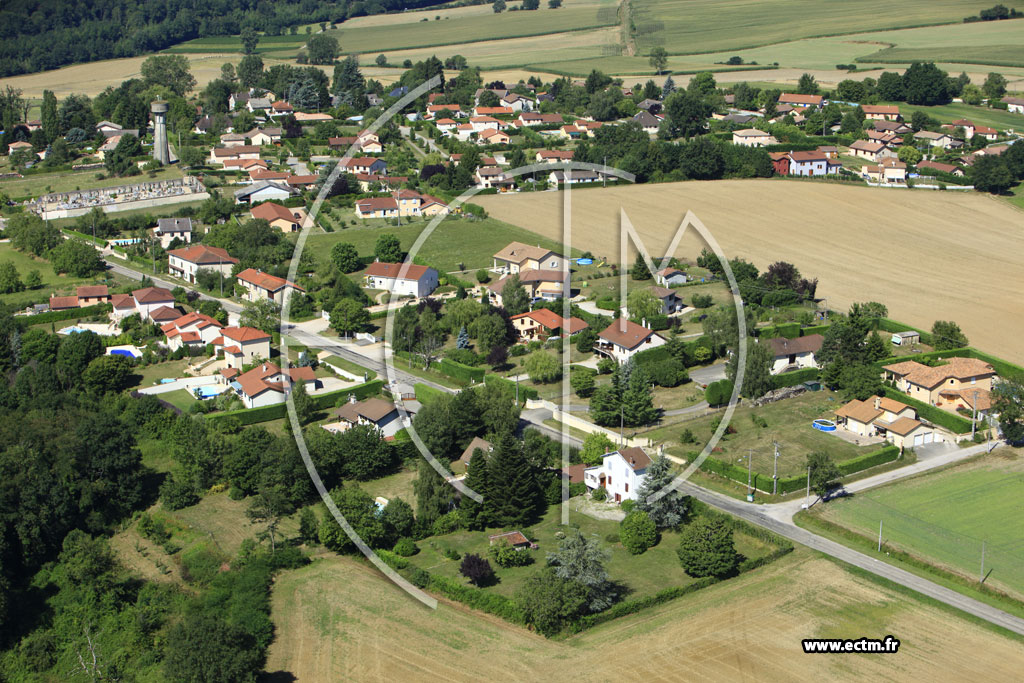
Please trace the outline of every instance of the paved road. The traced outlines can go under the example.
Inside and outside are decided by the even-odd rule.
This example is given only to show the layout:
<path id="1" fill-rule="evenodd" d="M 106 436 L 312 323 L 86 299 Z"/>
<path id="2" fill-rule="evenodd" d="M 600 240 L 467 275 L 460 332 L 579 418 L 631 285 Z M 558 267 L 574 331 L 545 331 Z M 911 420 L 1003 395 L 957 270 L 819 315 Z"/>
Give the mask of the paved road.
<path id="1" fill-rule="evenodd" d="M 706 386 L 711 383 L 726 378 L 726 363 L 719 363 L 711 366 L 690 368 L 688 372 L 691 380 L 701 385 Z"/>
<path id="2" fill-rule="evenodd" d="M 156 286 L 172 289 L 179 286 L 184 286 L 184 283 L 164 279 L 157 275 L 136 270 L 127 266 L 125 262 L 113 257 L 104 256 L 104 260 L 110 267 L 111 271 L 122 276 L 141 281 L 145 277 L 149 277 Z M 219 301 L 228 313 L 240 314 L 243 308 L 241 305 L 228 299 L 224 299 L 198 292 L 201 299 Z"/>
<path id="3" fill-rule="evenodd" d="M 684 415 L 694 413 L 702 412 L 709 408 L 710 406 L 707 401 L 702 401 L 698 403 L 684 408 L 666 411 L 662 415 L 666 417 Z"/>
<path id="4" fill-rule="evenodd" d="M 758 506 L 740 501 L 686 483 L 680 486 L 681 492 L 789 539 L 890 580 L 1016 633 L 1024 635 L 1024 620 L 908 572 L 797 527 L 791 521 L 787 523 L 769 516 Z"/>

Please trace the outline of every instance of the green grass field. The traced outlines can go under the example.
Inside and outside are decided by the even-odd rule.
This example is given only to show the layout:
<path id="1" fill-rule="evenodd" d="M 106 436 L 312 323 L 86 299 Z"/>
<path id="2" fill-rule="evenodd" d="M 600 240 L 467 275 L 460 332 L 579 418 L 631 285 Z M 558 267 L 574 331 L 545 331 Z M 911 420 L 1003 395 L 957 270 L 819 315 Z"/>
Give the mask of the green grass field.
<path id="1" fill-rule="evenodd" d="M 164 52 L 179 54 L 226 53 L 242 53 L 240 38 L 233 36 L 212 36 L 214 37 L 200 38 L 185 42 L 168 49 Z M 294 58 L 307 39 L 303 29 L 295 35 L 269 36 L 261 35 L 255 51 L 265 57 Z"/>
<path id="2" fill-rule="evenodd" d="M 0 302 L 18 308 L 22 308 L 32 303 L 48 301 L 51 294 L 73 294 L 76 287 L 88 284 L 101 284 L 105 282 L 102 275 L 95 278 L 76 278 L 65 275 L 56 275 L 50 263 L 26 253 L 14 249 L 9 242 L 0 243 L 0 262 L 7 261 L 13 263 L 23 282 L 30 271 L 37 270 L 42 278 L 42 286 L 36 289 L 0 295 Z"/>
<path id="3" fill-rule="evenodd" d="M 422 246 L 416 258 L 444 272 L 456 271 L 462 263 L 468 272 L 464 277 L 476 282 L 473 274 L 477 269 L 493 266 L 492 256 L 510 242 L 519 241 L 532 245 L 536 244 L 559 251 L 560 245 L 521 228 L 490 218 L 478 221 L 469 221 L 457 218 L 448 218 L 440 223 Z M 329 259 L 331 247 L 338 242 L 352 243 L 363 257 L 372 256 L 376 241 L 381 233 L 390 233 L 399 237 L 403 249 L 408 251 L 429 222 L 419 221 L 397 227 L 384 224 L 380 220 L 355 227 L 351 227 L 331 233 L 310 235 L 306 248 L 320 259 Z"/>
<path id="4" fill-rule="evenodd" d="M 1019 45 L 972 45 L 970 46 L 958 46 L 919 48 L 887 48 L 857 59 L 858 62 L 890 64 L 909 64 L 915 61 L 926 61 L 941 62 L 954 53 L 958 61 L 965 64 L 1024 67 L 1024 52 Z"/>
<path id="5" fill-rule="evenodd" d="M 611 520 L 598 520 L 570 510 L 570 524 L 579 524 L 579 530 L 584 536 L 597 539 L 613 553 L 606 567 L 612 579 L 623 583 L 628 591 L 627 599 L 635 599 L 650 595 L 670 586 L 684 586 L 695 581 L 681 569 L 676 553 L 679 543 L 679 533 L 670 531 L 663 533 L 658 544 L 640 555 L 632 555 L 619 543 L 608 543 L 606 536 L 619 533 L 619 523 Z M 419 542 L 421 552 L 410 559 L 415 565 L 433 573 L 464 582 L 459 573 L 459 562 L 445 557 L 444 550 L 453 549 L 463 555 L 474 552 L 486 558 L 489 545 L 488 535 L 501 533 L 501 528 L 482 531 L 460 531 Z M 535 563 L 522 567 L 502 568 L 492 563 L 499 582 L 488 590 L 511 597 L 544 560 L 545 553 L 557 550 L 559 541 L 555 536 L 556 532 L 565 533 L 566 528 L 560 524 L 561 506 L 551 506 L 541 521 L 533 526 L 521 530 L 528 536 L 535 539 L 539 549 L 531 552 Z M 768 554 L 773 549 L 769 544 L 741 533 L 735 533 L 734 537 L 737 550 L 746 557 L 757 558 Z"/>
<path id="6" fill-rule="evenodd" d="M 985 541 L 987 583 L 1024 595 L 1024 540 L 1018 524 L 1021 498 L 1024 493 L 1024 458 L 1019 451 L 1003 449 L 980 459 L 936 473 L 917 477 L 830 503 L 820 514 L 827 520 L 875 538 L 881 520 L 883 543 L 973 577 L 980 571 L 981 547 Z"/>
<path id="7" fill-rule="evenodd" d="M 637 54 L 648 54 L 654 46 L 664 46 L 669 53 L 687 54 L 753 47 L 812 37 L 961 22 L 963 18 L 992 5 L 985 0 L 916 0 L 895 4 L 881 0 L 825 0 L 811 4 L 800 0 L 776 0 L 754 3 L 743 0 L 632 0 L 632 18 L 636 28 Z"/>
<path id="8" fill-rule="evenodd" d="M 969 119 L 977 124 L 990 126 L 1001 130 L 1010 129 L 1019 130 L 1024 127 L 1024 115 L 1012 113 L 1007 111 L 959 103 L 952 103 L 945 105 L 932 106 L 910 105 L 902 102 L 893 104 L 898 104 L 905 119 L 909 120 L 914 111 L 920 110 L 944 123 L 963 118 Z"/>
<path id="9" fill-rule="evenodd" d="M 712 457 L 745 468 L 747 463 L 748 448 L 753 451 L 751 470 L 763 476 L 757 487 L 770 490 L 773 467 L 773 440 L 779 443 L 778 473 L 781 478 L 805 471 L 806 454 L 815 451 L 823 451 L 829 454 L 836 463 L 879 449 L 879 445 L 856 446 L 837 437 L 813 429 L 810 424 L 815 418 L 832 417 L 831 412 L 842 404 L 837 394 L 825 390 L 809 393 L 753 409 L 748 406 L 737 407 L 730 424 L 737 430 L 735 434 L 728 435 L 720 441 Z M 721 413 L 668 424 L 642 434 L 657 441 L 665 441 L 670 453 L 682 455 L 690 451 L 699 451 L 712 435 L 712 423 Z M 680 436 L 685 429 L 690 429 L 698 440 L 695 444 L 680 445 Z M 753 413 L 765 420 L 768 427 L 756 427 L 749 416 Z"/>

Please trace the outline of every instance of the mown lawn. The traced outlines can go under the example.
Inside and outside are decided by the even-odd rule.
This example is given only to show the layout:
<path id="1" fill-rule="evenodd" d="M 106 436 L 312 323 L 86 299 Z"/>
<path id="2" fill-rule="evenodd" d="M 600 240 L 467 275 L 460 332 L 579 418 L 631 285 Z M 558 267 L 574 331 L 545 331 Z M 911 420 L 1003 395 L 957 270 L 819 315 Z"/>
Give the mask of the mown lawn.
<path id="1" fill-rule="evenodd" d="M 480 268 L 490 268 L 493 264 L 493 256 L 510 242 L 517 241 L 532 245 L 539 245 L 561 252 L 561 247 L 558 243 L 541 237 L 527 230 L 491 218 L 475 221 L 452 217 L 442 221 L 425 241 L 415 256 L 418 262 L 429 264 L 443 273 L 459 270 L 461 265 L 466 271 L 462 278 L 475 283 L 475 271 Z M 386 225 L 380 220 L 356 227 L 350 227 L 333 233 L 309 235 L 306 248 L 322 262 L 330 257 L 330 250 L 337 242 L 348 242 L 355 246 L 361 257 L 372 260 L 375 244 L 380 234 L 389 233 L 398 236 L 403 250 L 408 251 L 427 225 L 428 221 L 421 220 L 399 226 Z"/>
<path id="2" fill-rule="evenodd" d="M 745 405 L 737 408 L 730 423 L 737 433 L 725 435 L 713 451 L 713 457 L 743 467 L 747 466 L 748 449 L 753 450 L 752 471 L 771 477 L 773 470 L 773 440 L 779 443 L 778 473 L 781 478 L 805 471 L 806 454 L 815 451 L 825 451 L 836 463 L 878 449 L 880 445 L 856 446 L 837 437 L 813 429 L 810 422 L 819 417 L 835 419 L 831 412 L 843 404 L 838 394 L 824 390 L 817 392 L 808 392 L 793 398 L 769 404 L 755 409 Z M 681 455 L 693 451 L 699 451 L 712 435 L 712 423 L 723 413 L 719 412 L 712 415 L 670 423 L 641 434 L 657 441 L 665 440 L 670 452 Z M 698 443 L 680 444 L 680 438 L 685 429 L 691 430 Z M 766 427 L 757 427 L 751 419 L 751 413 L 768 422 Z"/>
<path id="3" fill-rule="evenodd" d="M 151 364 L 144 367 L 135 367 L 132 374 L 135 382 L 130 388 L 142 388 L 154 386 L 159 379 L 170 378 L 180 378 L 184 376 L 184 372 L 190 363 L 190 359 L 181 359 Z"/>
<path id="4" fill-rule="evenodd" d="M 599 520 L 577 513 L 570 508 L 569 525 L 576 525 L 585 537 L 599 540 L 612 554 L 606 566 L 612 579 L 622 585 L 628 600 L 650 595 L 670 586 L 684 586 L 695 581 L 681 569 L 676 552 L 679 544 L 679 534 L 673 531 L 663 532 L 659 544 L 639 555 L 632 555 L 618 542 L 609 542 L 606 537 L 619 533 L 619 523 L 611 520 Z M 560 541 L 556 534 L 570 534 L 574 529 L 561 525 L 561 506 L 552 506 L 537 524 L 520 530 L 538 545 L 538 549 L 522 551 L 530 553 L 535 562 L 524 567 L 502 568 L 491 562 L 499 582 L 486 589 L 512 597 L 526 579 L 544 565 L 547 553 L 557 551 Z M 502 533 L 501 528 L 482 531 L 461 531 L 420 541 L 421 552 L 409 559 L 416 565 L 432 573 L 465 582 L 459 571 L 460 562 L 445 557 L 444 552 L 451 549 L 462 555 L 475 552 L 486 558 L 489 545 L 488 535 Z M 772 549 L 769 544 L 737 532 L 734 537 L 737 550 L 746 557 L 755 558 L 767 555 Z"/>
<path id="5" fill-rule="evenodd" d="M 909 120 L 914 111 L 921 111 L 943 123 L 947 123 L 962 118 L 970 120 L 976 124 L 993 127 L 999 130 L 1010 129 L 1019 130 L 1024 124 L 1024 115 L 1011 113 L 1007 111 L 959 103 L 933 106 L 913 105 L 901 102 L 892 104 L 897 104 L 905 120 Z"/>
<path id="6" fill-rule="evenodd" d="M 158 397 L 185 412 L 187 412 L 192 404 L 197 400 L 187 389 L 179 389 L 175 391 L 159 394 Z"/>
<path id="7" fill-rule="evenodd" d="M 42 281 L 42 286 L 36 289 L 0 295 L 0 302 L 20 309 L 30 304 L 46 302 L 51 295 L 72 295 L 78 286 L 94 284 L 114 283 L 113 278 L 105 279 L 103 274 L 92 278 L 78 278 L 55 274 L 49 261 L 35 257 L 30 254 L 16 250 L 9 242 L 2 242 L 0 246 L 0 262 L 10 262 L 14 264 L 23 283 L 31 270 L 39 271 Z"/>

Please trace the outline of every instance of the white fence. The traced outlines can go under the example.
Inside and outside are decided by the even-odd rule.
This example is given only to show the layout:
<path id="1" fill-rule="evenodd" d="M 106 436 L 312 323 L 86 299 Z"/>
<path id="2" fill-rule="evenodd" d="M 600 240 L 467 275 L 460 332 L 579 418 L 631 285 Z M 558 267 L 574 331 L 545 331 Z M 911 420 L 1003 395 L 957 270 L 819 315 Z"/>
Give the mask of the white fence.
<path id="1" fill-rule="evenodd" d="M 590 422 L 569 412 L 565 412 L 556 404 L 547 400 L 527 399 L 525 406 L 527 410 L 538 409 L 545 409 L 550 411 L 554 419 L 572 428 L 589 433 L 602 433 L 615 443 L 622 443 L 626 446 L 633 447 L 651 447 L 652 443 L 650 439 L 643 437 L 636 437 L 621 439 L 618 433 Z"/>

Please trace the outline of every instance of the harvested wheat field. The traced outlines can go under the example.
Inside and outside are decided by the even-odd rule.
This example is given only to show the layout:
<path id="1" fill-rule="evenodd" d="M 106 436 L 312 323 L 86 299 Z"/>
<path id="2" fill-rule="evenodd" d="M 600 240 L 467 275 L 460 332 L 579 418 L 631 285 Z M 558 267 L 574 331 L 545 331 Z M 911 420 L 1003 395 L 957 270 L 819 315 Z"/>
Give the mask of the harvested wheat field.
<path id="1" fill-rule="evenodd" d="M 346 558 L 325 557 L 302 569 L 284 574 L 275 583 L 271 602 L 277 637 L 270 649 L 267 672 L 290 672 L 299 681 L 474 680 L 801 680 L 868 679 L 964 680 L 981 666 L 992 680 L 1012 680 L 1024 665 L 1024 651 L 1018 643 L 939 609 L 912 601 L 854 575 L 800 548 L 790 556 L 740 578 L 596 628 L 564 641 L 550 641 L 488 616 L 444 602 L 433 612 L 408 597 L 363 563 Z M 897 655 L 810 656 L 802 653 L 800 640 L 809 637 L 883 637 L 891 634 L 903 642 Z M 628 672 L 599 662 L 630 662 Z"/>
<path id="2" fill-rule="evenodd" d="M 1024 360 L 1024 213 L 1004 201 L 973 192 L 889 189 L 776 179 L 670 183 L 573 190 L 571 194 L 574 246 L 605 257 L 618 255 L 619 209 L 623 206 L 650 251 L 662 255 L 687 211 L 692 210 L 714 235 L 728 256 L 746 258 L 762 269 L 778 259 L 793 262 L 805 276 L 820 278 L 817 292 L 832 309 L 843 310 L 855 301 L 880 301 L 888 307 L 891 318 L 928 330 L 936 319 L 957 321 L 975 347 L 1018 363 Z M 471 200 L 484 206 L 492 216 L 556 239 L 562 235 L 563 193 L 548 192 L 505 196 L 479 196 Z M 694 258 L 703 246 L 695 234 L 688 233 L 677 254 Z"/>

